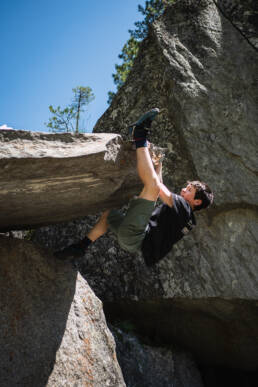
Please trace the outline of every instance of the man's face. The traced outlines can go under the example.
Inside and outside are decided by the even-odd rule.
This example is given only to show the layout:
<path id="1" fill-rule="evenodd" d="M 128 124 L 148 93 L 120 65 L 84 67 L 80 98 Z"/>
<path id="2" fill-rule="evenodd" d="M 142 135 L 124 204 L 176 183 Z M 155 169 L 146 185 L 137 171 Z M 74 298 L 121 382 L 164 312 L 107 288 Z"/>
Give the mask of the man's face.
<path id="1" fill-rule="evenodd" d="M 181 190 L 180 195 L 189 203 L 192 208 L 197 204 L 195 199 L 194 199 L 196 191 L 196 190 L 193 185 L 189 184 L 186 187 Z M 198 200 L 197 200 L 198 202 L 200 201 Z"/>

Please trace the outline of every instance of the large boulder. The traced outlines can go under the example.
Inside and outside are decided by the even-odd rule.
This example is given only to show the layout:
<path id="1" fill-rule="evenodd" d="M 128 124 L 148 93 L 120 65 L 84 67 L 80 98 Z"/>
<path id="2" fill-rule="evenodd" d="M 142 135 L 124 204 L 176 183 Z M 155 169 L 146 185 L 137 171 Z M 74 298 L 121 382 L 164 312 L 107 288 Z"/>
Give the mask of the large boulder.
<path id="1" fill-rule="evenodd" d="M 143 186 L 137 176 L 135 151 L 130 142 L 123 143 L 121 136 L 114 134 L 83 134 L 75 135 L 70 133 L 60 134 L 41 133 L 13 130 L 0 130 L 0 210 L 1 214 L 0 225 L 0 231 L 6 231 L 32 228 L 79 218 L 116 205 L 122 205 Z"/>
<path id="2" fill-rule="evenodd" d="M 215 203 L 212 208 L 197 215 L 197 228 L 176 245 L 168 256 L 153 268 L 146 267 L 141 255 L 128 254 L 121 250 L 111 234 L 94 243 L 87 253 L 81 270 L 96 293 L 102 299 L 107 318 L 114 323 L 119 319 L 129 320 L 153 341 L 157 340 L 160 344 L 177 343 L 189 349 L 200 363 L 249 370 L 258 369 L 258 342 L 257 308 L 258 292 L 257 228 L 257 140 L 256 127 L 258 120 L 257 103 L 258 99 L 257 76 L 258 70 L 257 51 L 241 32 L 246 30 L 244 21 L 240 31 L 230 19 L 232 13 L 221 12 L 213 0 L 180 0 L 169 7 L 161 18 L 156 22 L 142 45 L 134 66 L 125 84 L 119 91 L 109 108 L 96 124 L 95 132 L 109 131 L 126 135 L 124 128 L 146 109 L 156 106 L 164 110 L 153 123 L 152 142 L 169 149 L 165 164 L 165 182 L 172 191 L 178 191 L 187 179 L 200 179 L 208 182 L 215 192 Z M 71 223 L 66 228 L 44 229 L 34 235 L 38 242 L 42 238 L 50 248 L 58 244 L 66 245 L 85 233 L 95 221 L 96 217 L 89 217 L 82 225 Z M 243 13 L 247 2 L 242 2 Z"/>
<path id="3" fill-rule="evenodd" d="M 70 265 L 57 261 L 43 249 L 36 246 L 30 242 L 17 239 L 13 239 L 1 236 L 0 241 L 0 328 L 0 385 L 6 387 L 22 386 L 31 387 L 90 386 L 95 387 L 106 386 L 121 387 L 125 385 L 116 357 L 114 339 L 107 326 L 101 302 L 95 295 L 86 282 Z"/>
<path id="4" fill-rule="evenodd" d="M 155 22 L 148 37 L 144 41 L 129 77 L 114 99 L 112 104 L 98 122 L 93 132 L 110 131 L 124 133 L 123 128 L 144 110 L 156 106 L 163 109 L 163 113 L 154 121 L 151 141 L 170 150 L 165 162 L 165 182 L 173 192 L 179 190 L 187 179 L 205 180 L 215 192 L 215 203 L 213 208 L 197 215 L 197 228 L 187 237 L 178 243 L 167 257 L 152 269 L 146 269 L 141 256 L 125 254 L 115 243 L 104 238 L 87 253 L 87 279 L 104 302 L 106 314 L 111 319 L 123 318 L 132 320 L 152 337 L 157 335 L 163 343 L 177 342 L 191 350 L 200 362 L 253 370 L 258 368 L 257 317 L 258 283 L 257 244 L 257 167 L 258 77 L 258 57 L 256 49 L 230 19 L 230 13 L 221 12 L 213 0 L 180 0 L 168 7 L 163 16 Z M 104 280 L 99 268 L 100 264 L 106 274 Z M 242 1 L 242 12 L 247 11 Z"/>

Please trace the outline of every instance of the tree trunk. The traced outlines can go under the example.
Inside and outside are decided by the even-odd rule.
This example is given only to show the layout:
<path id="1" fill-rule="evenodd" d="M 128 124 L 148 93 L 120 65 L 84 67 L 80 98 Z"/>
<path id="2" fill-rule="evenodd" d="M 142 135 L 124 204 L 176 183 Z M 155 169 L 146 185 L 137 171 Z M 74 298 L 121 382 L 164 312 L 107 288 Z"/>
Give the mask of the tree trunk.
<path id="1" fill-rule="evenodd" d="M 79 134 L 79 121 L 80 113 L 81 97 L 81 92 L 80 90 L 78 105 L 77 113 L 76 122 L 76 129 L 75 133 L 78 134 Z"/>

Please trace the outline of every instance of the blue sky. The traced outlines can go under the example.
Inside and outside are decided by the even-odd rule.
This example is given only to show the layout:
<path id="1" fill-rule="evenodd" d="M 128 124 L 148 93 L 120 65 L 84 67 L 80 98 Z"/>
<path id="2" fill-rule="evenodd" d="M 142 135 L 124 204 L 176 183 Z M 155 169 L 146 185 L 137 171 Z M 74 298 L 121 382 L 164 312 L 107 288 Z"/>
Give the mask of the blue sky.
<path id="1" fill-rule="evenodd" d="M 138 11 L 138 4 L 145 5 L 145 0 L 25 0 L 0 0 L 1 26 L 0 44 L 1 50 L 0 73 L 1 78 L 0 111 L 0 126 L 5 124 L 16 129 L 39 131 L 46 131 L 44 124 L 50 116 L 48 107 L 51 103 L 55 107 L 59 105 L 63 107 L 69 104 L 72 98 L 72 88 L 79 85 L 92 87 L 96 99 L 89 105 L 88 114 L 82 119 L 87 131 L 91 131 L 98 118 L 102 115 L 107 108 L 107 94 L 109 90 L 115 90 L 112 74 L 115 70 L 115 63 L 119 63 L 118 56 L 124 44 L 129 38 L 128 29 L 133 29 L 135 21 L 142 20 L 142 16 Z"/>

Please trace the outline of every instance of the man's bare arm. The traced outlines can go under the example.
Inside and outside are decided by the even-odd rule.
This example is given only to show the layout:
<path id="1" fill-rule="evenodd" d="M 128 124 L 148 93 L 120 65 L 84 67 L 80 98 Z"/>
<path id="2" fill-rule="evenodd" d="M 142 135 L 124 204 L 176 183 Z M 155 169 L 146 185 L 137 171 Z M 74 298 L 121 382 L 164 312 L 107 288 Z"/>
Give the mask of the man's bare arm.
<path id="1" fill-rule="evenodd" d="M 162 183 L 160 183 L 160 190 L 159 197 L 163 202 L 164 203 L 168 205 L 169 207 L 173 207 L 173 199 L 172 192 Z"/>
<path id="2" fill-rule="evenodd" d="M 171 207 L 173 206 L 173 199 L 172 194 L 168 189 L 163 183 L 162 172 L 162 163 L 160 160 L 155 166 L 155 170 L 159 178 L 160 182 L 160 190 L 159 197 L 163 202 L 164 203 Z"/>
<path id="3" fill-rule="evenodd" d="M 155 168 L 156 173 L 161 183 L 163 183 L 162 170 L 162 163 L 161 161 L 159 162 L 154 166 Z"/>

